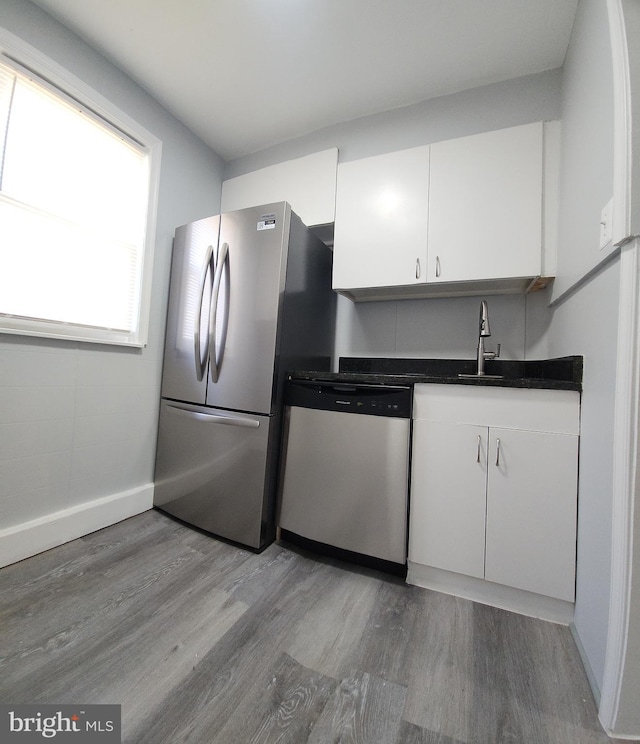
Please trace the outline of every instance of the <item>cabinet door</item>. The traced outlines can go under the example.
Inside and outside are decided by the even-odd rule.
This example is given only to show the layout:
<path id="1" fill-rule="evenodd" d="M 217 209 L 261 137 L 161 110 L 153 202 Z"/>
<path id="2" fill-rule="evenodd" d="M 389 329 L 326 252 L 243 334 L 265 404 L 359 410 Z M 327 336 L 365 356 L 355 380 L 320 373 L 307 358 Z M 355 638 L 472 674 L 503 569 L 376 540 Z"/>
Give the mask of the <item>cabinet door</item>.
<path id="1" fill-rule="evenodd" d="M 336 179 L 338 152 L 337 148 L 330 149 L 270 166 L 239 176 L 224 181 L 222 185 L 221 213 L 283 201 L 289 202 L 293 210 L 307 226 L 316 225 L 334 222 L 335 214 Z"/>
<path id="2" fill-rule="evenodd" d="M 576 507 L 578 436 L 500 429 L 490 429 L 487 492 L 486 562 L 485 579 L 495 582 L 569 601 L 574 599 L 576 544 Z"/>
<path id="3" fill-rule="evenodd" d="M 480 578 L 484 576 L 486 486 L 487 461 L 486 457 L 487 429 L 479 426 L 421 420 L 415 420 L 413 432 L 409 559 L 414 562 Z"/>
<path id="4" fill-rule="evenodd" d="M 428 282 L 443 282 L 536 276 L 541 273 L 542 229 L 542 122 L 436 143 L 431 146 L 430 179 Z"/>
<path id="5" fill-rule="evenodd" d="M 333 289 L 343 289 L 410 285 L 424 282 L 426 273 L 428 199 L 429 179 L 429 145 L 340 164 L 338 168 L 334 244 Z"/>

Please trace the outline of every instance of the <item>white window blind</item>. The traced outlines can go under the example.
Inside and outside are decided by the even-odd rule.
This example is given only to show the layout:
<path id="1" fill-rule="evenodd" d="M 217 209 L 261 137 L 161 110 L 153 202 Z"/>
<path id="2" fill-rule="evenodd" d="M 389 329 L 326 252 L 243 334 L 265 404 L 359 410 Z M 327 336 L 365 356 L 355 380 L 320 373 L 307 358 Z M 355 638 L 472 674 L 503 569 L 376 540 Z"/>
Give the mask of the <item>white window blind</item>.
<path id="1" fill-rule="evenodd" d="M 7 63 L 0 62 L 0 279 L 0 330 L 114 343 L 141 345 L 140 325 L 145 237 L 149 199 L 149 158 L 147 150 L 69 97 Z"/>

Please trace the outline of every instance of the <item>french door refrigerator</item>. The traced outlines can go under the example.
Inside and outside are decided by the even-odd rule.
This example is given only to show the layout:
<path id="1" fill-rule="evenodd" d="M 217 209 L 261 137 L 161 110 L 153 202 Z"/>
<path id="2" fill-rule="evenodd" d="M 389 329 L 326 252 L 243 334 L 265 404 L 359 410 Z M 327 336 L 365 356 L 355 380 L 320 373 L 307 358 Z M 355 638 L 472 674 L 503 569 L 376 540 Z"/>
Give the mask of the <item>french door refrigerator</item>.
<path id="1" fill-rule="evenodd" d="M 178 228 L 175 233 L 167 322 L 155 475 L 154 506 L 182 520 L 213 534 L 259 551 L 274 540 L 284 384 L 287 372 L 294 369 L 330 370 L 335 320 L 335 295 L 331 288 L 331 251 L 305 227 L 287 203 L 282 202 L 210 217 Z"/>

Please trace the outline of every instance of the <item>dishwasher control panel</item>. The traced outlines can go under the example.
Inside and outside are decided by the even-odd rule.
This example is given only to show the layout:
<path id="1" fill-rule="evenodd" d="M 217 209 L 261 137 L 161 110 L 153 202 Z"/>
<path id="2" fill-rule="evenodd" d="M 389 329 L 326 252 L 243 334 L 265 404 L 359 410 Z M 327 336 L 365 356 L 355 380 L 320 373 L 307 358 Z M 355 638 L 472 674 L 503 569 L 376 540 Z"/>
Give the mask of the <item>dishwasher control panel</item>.
<path id="1" fill-rule="evenodd" d="M 403 418 L 411 418 L 412 390 L 411 386 L 401 386 L 378 384 L 343 383 L 324 381 L 294 380 L 287 382 L 285 394 L 285 405 L 357 414 Z"/>

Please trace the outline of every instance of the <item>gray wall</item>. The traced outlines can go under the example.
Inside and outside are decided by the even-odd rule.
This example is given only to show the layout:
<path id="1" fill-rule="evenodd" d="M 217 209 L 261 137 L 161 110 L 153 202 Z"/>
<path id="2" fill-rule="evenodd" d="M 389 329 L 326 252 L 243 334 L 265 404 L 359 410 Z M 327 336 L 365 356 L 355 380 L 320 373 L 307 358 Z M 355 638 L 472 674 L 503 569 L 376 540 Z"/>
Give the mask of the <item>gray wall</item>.
<path id="1" fill-rule="evenodd" d="M 343 162 L 422 145 L 428 143 L 541 120 L 553 120 L 559 118 L 560 108 L 561 70 L 554 70 L 434 99 L 417 104 L 326 128 L 304 137 L 287 142 L 246 157 L 230 161 L 225 168 L 225 179 L 233 177 L 270 165 L 332 147 L 339 147 L 339 160 Z"/>
<path id="2" fill-rule="evenodd" d="M 22 336 L 0 335 L 0 509 L 2 527 L 12 527 L 62 509 L 135 488 L 152 482 L 171 244 L 175 226 L 219 210 L 223 161 L 113 65 L 27 0 L 1 0 L 0 25 L 69 70 L 162 140 L 163 145 L 153 279 L 151 318 L 148 347 L 139 351 L 89 344 L 34 339 Z"/>
<path id="3" fill-rule="evenodd" d="M 354 304 L 340 296 L 338 307 L 339 322 L 336 343 L 337 356 L 362 356 L 448 358 L 474 359 L 476 352 L 479 303 L 480 297 L 448 298 L 362 303 Z M 539 298 L 520 295 L 488 297 L 492 337 L 487 340 L 487 350 L 494 350 L 497 343 L 501 343 L 501 359 L 527 359 L 527 333 L 536 333 L 531 328 L 531 316 L 538 322 L 534 309 L 540 304 Z"/>
<path id="4" fill-rule="evenodd" d="M 609 262 L 587 281 L 575 286 L 602 261 L 599 246 L 599 211 L 613 193 L 613 72 L 606 3 L 599 0 L 580 0 L 564 69 L 562 97 L 562 138 L 558 271 L 553 296 L 574 286 L 574 291 L 553 309 L 548 334 L 549 349 L 552 356 L 581 353 L 585 359 L 581 433 L 577 589 L 575 629 L 597 695 L 602 684 L 606 651 L 610 587 L 611 548 L 613 440 L 619 277 L 618 261 Z"/>
<path id="5" fill-rule="evenodd" d="M 577 588 L 574 627 L 597 698 L 602 685 L 605 664 L 610 590 L 614 413 L 619 284 L 619 261 L 615 258 L 606 268 L 584 285 L 570 298 L 553 308 L 548 337 L 549 355 L 583 354 L 584 358 L 584 376 L 582 402 L 579 485 Z"/>
<path id="6" fill-rule="evenodd" d="M 552 294 L 555 300 L 606 259 L 613 247 L 601 250 L 599 244 L 601 210 L 613 195 L 613 77 L 611 47 L 606 3 L 600 1 L 584 0 L 579 4 L 563 74 L 561 176 L 559 207 L 560 212 L 558 270 Z"/>

